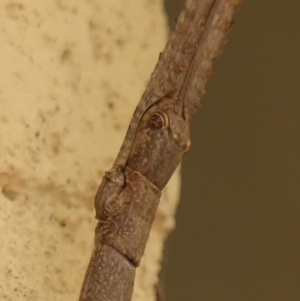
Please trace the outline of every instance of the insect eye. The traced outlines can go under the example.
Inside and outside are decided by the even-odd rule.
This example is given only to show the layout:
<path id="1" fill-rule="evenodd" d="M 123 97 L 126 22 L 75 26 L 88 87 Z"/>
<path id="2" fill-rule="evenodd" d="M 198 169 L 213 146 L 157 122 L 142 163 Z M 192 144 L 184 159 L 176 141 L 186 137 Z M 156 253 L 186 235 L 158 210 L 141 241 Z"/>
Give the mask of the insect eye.
<path id="1" fill-rule="evenodd" d="M 151 128 L 156 129 L 164 129 L 168 127 L 169 125 L 169 119 L 167 114 L 163 112 L 156 112 L 150 117 L 149 122 L 149 124 Z"/>

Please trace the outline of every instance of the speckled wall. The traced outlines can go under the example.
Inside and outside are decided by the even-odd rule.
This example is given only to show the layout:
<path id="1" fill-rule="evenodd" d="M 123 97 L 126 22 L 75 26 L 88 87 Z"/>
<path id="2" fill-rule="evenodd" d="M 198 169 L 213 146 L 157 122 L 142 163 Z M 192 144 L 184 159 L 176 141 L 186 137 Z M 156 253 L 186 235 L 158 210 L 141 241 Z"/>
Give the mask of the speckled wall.
<path id="1" fill-rule="evenodd" d="M 6 0 L 0 2 L 0 301 L 77 301 L 93 245 L 95 224 L 94 197 L 104 172 L 112 167 L 133 111 L 144 90 L 160 50 L 164 47 L 167 35 L 167 26 L 161 0 L 153 1 L 144 0 L 118 1 L 64 1 Z M 140 268 L 137 273 L 133 300 L 155 300 L 154 287 L 160 267 L 162 244 L 167 232 L 173 225 L 173 214 L 178 199 L 179 177 L 178 171 L 165 190 Z"/>

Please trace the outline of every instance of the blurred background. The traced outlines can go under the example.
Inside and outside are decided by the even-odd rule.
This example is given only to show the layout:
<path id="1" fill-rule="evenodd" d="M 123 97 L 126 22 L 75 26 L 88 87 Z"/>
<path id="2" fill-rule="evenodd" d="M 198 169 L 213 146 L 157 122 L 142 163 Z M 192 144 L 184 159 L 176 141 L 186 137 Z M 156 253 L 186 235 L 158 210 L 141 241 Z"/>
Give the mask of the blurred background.
<path id="1" fill-rule="evenodd" d="M 253 0 L 244 2 L 235 18 L 236 22 L 229 35 L 225 50 L 215 66 L 216 73 L 208 86 L 208 94 L 204 97 L 202 106 L 192 123 L 192 149 L 184 158 L 182 169 L 182 194 L 176 217 L 176 228 L 170 235 L 166 246 L 163 270 L 161 276 L 168 301 L 199 300 L 207 301 L 300 300 L 300 156 L 300 1 Z M 171 28 L 183 5 L 183 0 L 165 0 L 165 6 Z"/>

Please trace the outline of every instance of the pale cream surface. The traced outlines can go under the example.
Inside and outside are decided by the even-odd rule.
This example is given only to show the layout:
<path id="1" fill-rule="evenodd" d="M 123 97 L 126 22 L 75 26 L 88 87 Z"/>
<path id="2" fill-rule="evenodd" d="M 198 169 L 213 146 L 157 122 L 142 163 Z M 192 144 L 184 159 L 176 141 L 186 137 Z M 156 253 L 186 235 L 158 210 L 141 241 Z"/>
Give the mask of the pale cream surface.
<path id="1" fill-rule="evenodd" d="M 111 167 L 125 134 L 131 116 L 166 41 L 167 27 L 161 0 L 94 0 L 74 1 L 52 0 L 43 1 L 29 0 L 16 1 L 4 0 L 0 3 L 0 237 L 0 300 L 38 301 L 77 301 L 83 277 L 92 251 L 95 224 L 93 199 L 104 172 Z M 141 266 L 137 273 L 134 300 L 154 300 L 153 286 L 157 280 L 164 239 L 174 224 L 173 216 L 179 193 L 179 175 L 178 170 L 165 191 Z"/>

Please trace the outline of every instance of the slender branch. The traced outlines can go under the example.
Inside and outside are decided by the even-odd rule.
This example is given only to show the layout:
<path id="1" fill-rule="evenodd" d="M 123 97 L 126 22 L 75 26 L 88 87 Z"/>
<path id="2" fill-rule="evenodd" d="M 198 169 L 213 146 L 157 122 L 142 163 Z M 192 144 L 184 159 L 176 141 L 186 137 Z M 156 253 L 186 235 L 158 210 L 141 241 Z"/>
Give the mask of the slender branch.
<path id="1" fill-rule="evenodd" d="M 138 267 L 146 245 L 162 191 L 190 146 L 189 121 L 199 107 L 199 101 L 204 92 L 204 87 L 212 73 L 212 66 L 214 61 L 220 53 L 225 37 L 232 24 L 232 17 L 242 0 L 188 0 L 179 18 L 177 24 L 164 51 L 161 55 L 145 92 L 134 113 L 122 147 L 112 169 L 106 173 L 100 186 L 95 199 L 96 217 L 99 221 L 95 232 L 95 248 L 88 268 L 85 277 L 81 292 L 80 301 L 131 301 L 136 266 Z"/>

